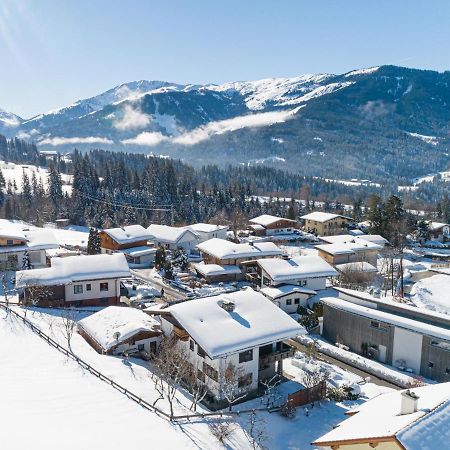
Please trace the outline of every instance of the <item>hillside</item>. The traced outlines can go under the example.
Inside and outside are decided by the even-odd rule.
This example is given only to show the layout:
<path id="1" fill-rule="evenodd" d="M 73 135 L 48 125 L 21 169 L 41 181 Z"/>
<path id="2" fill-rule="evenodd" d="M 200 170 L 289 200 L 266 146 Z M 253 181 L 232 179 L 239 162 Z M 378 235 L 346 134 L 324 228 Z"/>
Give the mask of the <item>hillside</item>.
<path id="1" fill-rule="evenodd" d="M 359 70 L 340 75 L 324 74 L 212 85 L 185 85 L 156 81 L 143 81 L 124 84 L 92 98 L 79 101 L 70 106 L 26 120 L 13 120 L 4 131 L 9 136 L 14 134 L 37 141 L 40 148 L 58 148 L 62 150 L 98 148 L 169 155 L 198 166 L 206 164 L 268 164 L 306 175 L 323 176 L 334 178 L 359 178 L 380 181 L 392 180 L 406 182 L 414 178 L 448 169 L 450 141 L 448 135 L 450 119 L 450 74 L 390 66 Z"/>

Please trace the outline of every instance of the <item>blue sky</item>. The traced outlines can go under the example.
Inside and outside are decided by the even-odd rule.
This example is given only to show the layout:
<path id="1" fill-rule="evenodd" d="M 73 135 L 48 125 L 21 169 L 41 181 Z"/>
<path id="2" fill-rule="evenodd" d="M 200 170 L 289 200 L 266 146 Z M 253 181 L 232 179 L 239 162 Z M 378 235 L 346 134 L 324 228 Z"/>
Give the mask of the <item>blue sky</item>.
<path id="1" fill-rule="evenodd" d="M 307 0 L 164 0 L 0 0 L 0 107 L 25 117 L 69 104 L 78 99 L 91 96 L 123 82 L 141 79 L 159 79 L 184 83 L 220 82 L 323 72 L 341 73 L 356 68 L 387 64 L 441 70 L 450 70 L 450 2 L 446 0 Z"/>

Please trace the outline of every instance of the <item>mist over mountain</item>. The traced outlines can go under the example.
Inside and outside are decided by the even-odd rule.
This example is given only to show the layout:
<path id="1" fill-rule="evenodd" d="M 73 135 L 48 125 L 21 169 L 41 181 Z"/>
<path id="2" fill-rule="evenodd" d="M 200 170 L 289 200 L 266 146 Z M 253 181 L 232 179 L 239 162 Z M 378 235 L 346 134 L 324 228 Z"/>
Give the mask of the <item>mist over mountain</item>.
<path id="1" fill-rule="evenodd" d="M 161 154 L 181 159 L 196 166 L 208 164 L 268 164 L 300 174 L 338 178 L 362 178 L 376 181 L 390 179 L 400 181 L 447 169 L 449 165 L 450 74 L 391 66 L 384 66 L 353 71 L 340 75 L 322 74 L 244 82 L 234 82 L 221 85 L 183 85 L 162 81 L 139 81 L 123 84 L 94 97 L 78 101 L 71 105 L 25 120 L 13 114 L 0 110 L 0 133 L 35 141 L 40 149 L 70 150 L 75 147 L 84 150 L 93 148 Z"/>

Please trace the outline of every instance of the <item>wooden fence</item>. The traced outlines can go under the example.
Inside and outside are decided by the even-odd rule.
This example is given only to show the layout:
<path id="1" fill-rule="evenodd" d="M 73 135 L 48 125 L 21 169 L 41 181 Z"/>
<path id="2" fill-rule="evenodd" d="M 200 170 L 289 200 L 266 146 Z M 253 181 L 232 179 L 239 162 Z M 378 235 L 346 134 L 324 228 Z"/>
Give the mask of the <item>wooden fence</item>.
<path id="1" fill-rule="evenodd" d="M 300 390 L 292 394 L 288 394 L 288 403 L 295 407 L 301 406 L 315 402 L 324 399 L 326 395 L 326 381 L 321 381 L 320 383 L 313 387 Z"/>
<path id="2" fill-rule="evenodd" d="M 72 359 L 83 368 L 87 370 L 93 375 L 108 384 L 133 401 L 144 408 L 157 414 L 171 421 L 210 417 L 238 416 L 241 414 L 249 414 L 258 411 L 263 411 L 274 412 L 280 408 L 274 407 L 270 408 L 266 407 L 232 411 L 225 411 L 202 413 L 195 413 L 183 415 L 175 415 L 173 416 L 148 402 L 94 368 L 94 367 L 61 345 L 34 325 L 30 320 L 11 309 L 5 304 L 0 303 L 1 308 L 21 321 L 40 337 L 50 345 L 68 357 Z"/>

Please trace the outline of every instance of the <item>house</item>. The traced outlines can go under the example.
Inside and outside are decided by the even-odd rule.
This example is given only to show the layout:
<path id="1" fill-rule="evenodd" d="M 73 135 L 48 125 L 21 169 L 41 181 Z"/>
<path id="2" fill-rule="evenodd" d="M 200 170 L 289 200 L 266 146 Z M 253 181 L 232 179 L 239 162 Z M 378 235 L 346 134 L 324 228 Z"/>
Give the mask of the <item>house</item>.
<path id="1" fill-rule="evenodd" d="M 119 252 L 124 254 L 131 268 L 152 267 L 154 264 L 156 252 L 156 248 L 148 246 L 148 241 L 152 236 L 145 228 L 140 225 L 130 225 L 128 226 L 106 229 L 99 232 L 102 253 L 112 254 L 116 252 Z"/>
<path id="2" fill-rule="evenodd" d="M 164 225 L 151 224 L 147 229 L 151 236 L 150 240 L 156 248 L 161 245 L 170 250 L 177 250 L 178 248 L 182 248 L 186 254 L 190 254 L 195 248 L 199 241 L 199 236 L 190 229 L 182 227 L 175 227 Z"/>
<path id="3" fill-rule="evenodd" d="M 202 223 L 195 223 L 184 228 L 189 229 L 195 233 L 198 237 L 198 242 L 200 243 L 214 238 L 227 239 L 228 226 L 221 225 L 217 225 Z"/>
<path id="4" fill-rule="evenodd" d="M 325 243 L 332 244 L 337 243 L 341 243 L 357 241 L 361 240 L 370 242 L 379 246 L 384 247 L 389 244 L 388 240 L 380 235 L 368 234 L 358 234 L 356 235 L 350 231 L 346 234 L 329 236 L 319 236 L 319 239 Z"/>
<path id="5" fill-rule="evenodd" d="M 378 254 L 383 250 L 382 246 L 363 239 L 357 235 L 357 237 L 348 235 L 348 237 L 335 236 L 336 238 L 340 237 L 334 243 L 322 244 L 316 246 L 319 256 L 330 264 L 334 266 L 341 264 L 356 262 L 366 262 L 376 267 L 377 265 Z M 320 237 L 322 240 L 331 238 Z"/>
<path id="6" fill-rule="evenodd" d="M 55 249 L 60 248 L 52 231 L 47 229 L 33 228 L 28 228 L 20 225 L 14 226 L 4 226 L 0 227 L 0 270 L 16 270 L 22 268 L 24 255 L 27 254 L 32 267 L 46 267 L 46 250 Z"/>
<path id="7" fill-rule="evenodd" d="M 316 294 L 315 290 L 310 289 L 296 285 L 287 284 L 275 287 L 265 287 L 260 289 L 259 292 L 279 307 L 285 312 L 289 314 L 297 313 L 299 307 L 307 308 L 307 300 L 311 297 Z"/>
<path id="8" fill-rule="evenodd" d="M 250 220 L 251 224 L 250 224 L 249 228 L 255 235 L 260 236 L 271 236 L 276 237 L 277 234 L 288 234 L 294 232 L 292 231 L 298 227 L 297 221 L 270 215 L 264 214 Z"/>
<path id="9" fill-rule="evenodd" d="M 197 369 L 199 381 L 207 385 L 215 404 L 219 407 L 223 406 L 224 396 L 225 372 L 231 370 L 236 376 L 235 382 L 241 394 L 256 392 L 259 382 L 272 377 L 277 373 L 282 374 L 283 359 L 294 355 L 294 349 L 282 341 L 307 333 L 301 326 L 261 294 L 249 288 L 236 292 L 198 299 L 173 305 L 168 308 L 168 313 L 161 315 L 161 326 L 165 334 L 173 334 L 178 337 L 180 349 L 187 352 L 190 363 Z"/>
<path id="10" fill-rule="evenodd" d="M 332 430 L 315 440 L 312 445 L 320 448 L 346 450 L 360 449 L 365 450 L 379 449 L 394 450 L 434 450 L 447 448 L 450 437 L 449 427 L 450 407 L 450 383 L 442 383 L 413 388 L 400 391 L 396 390 L 379 395 L 351 410 L 346 413 L 349 417 Z"/>
<path id="11" fill-rule="evenodd" d="M 351 351 L 393 366 L 409 372 L 442 382 L 450 381 L 450 320 L 447 316 L 401 304 L 373 298 L 368 294 L 349 290 L 339 289 L 340 294 L 339 298 L 323 298 L 323 336 L 332 343 L 339 342 L 349 347 Z"/>
<path id="12" fill-rule="evenodd" d="M 320 257 L 315 255 L 301 255 L 290 259 L 280 258 L 272 258 L 257 261 L 260 284 L 262 288 L 266 286 L 273 287 L 288 284 L 304 287 L 315 291 L 325 289 L 326 287 L 326 281 L 328 277 L 336 276 L 338 273 L 333 267 Z"/>
<path id="13" fill-rule="evenodd" d="M 144 354 L 149 355 L 156 352 L 157 343 L 161 335 L 160 323 L 155 319 L 142 311 L 134 308 L 115 306 L 110 306 L 83 319 L 78 322 L 78 331 L 93 348 L 99 353 L 105 354 L 120 355 L 125 353 L 129 354 Z"/>
<path id="14" fill-rule="evenodd" d="M 217 238 L 213 238 L 198 245 L 197 248 L 200 252 L 203 258 L 203 264 L 199 264 L 194 267 L 199 276 L 203 276 L 211 281 L 225 281 L 240 280 L 244 278 L 246 274 L 249 275 L 256 273 L 256 261 L 259 259 L 283 255 L 281 249 L 271 242 L 251 243 L 238 244 L 233 242 Z M 239 268 L 240 274 L 237 273 L 236 267 Z M 224 268 L 219 269 L 219 266 Z"/>
<path id="15" fill-rule="evenodd" d="M 121 278 L 130 277 L 130 271 L 125 256 L 119 252 L 112 255 L 103 254 L 84 256 L 74 256 L 63 258 L 55 258 L 51 260 L 52 266 L 47 268 L 35 269 L 20 271 L 16 272 L 16 286 L 20 291 L 20 300 L 25 304 L 37 304 L 41 306 L 97 306 L 116 305 L 120 302 Z"/>
<path id="16" fill-rule="evenodd" d="M 341 234 L 348 230 L 348 226 L 353 220 L 349 217 L 337 214 L 316 211 L 302 216 L 300 217 L 304 222 L 304 229 L 308 232 L 321 236 L 327 236 Z"/>
<path id="17" fill-rule="evenodd" d="M 450 225 L 445 223 L 431 222 L 428 223 L 430 238 L 430 239 L 438 241 L 444 243 L 448 241 L 450 241 Z"/>

